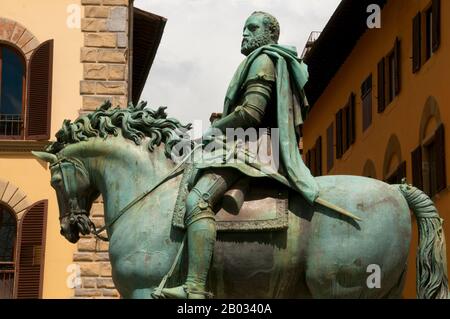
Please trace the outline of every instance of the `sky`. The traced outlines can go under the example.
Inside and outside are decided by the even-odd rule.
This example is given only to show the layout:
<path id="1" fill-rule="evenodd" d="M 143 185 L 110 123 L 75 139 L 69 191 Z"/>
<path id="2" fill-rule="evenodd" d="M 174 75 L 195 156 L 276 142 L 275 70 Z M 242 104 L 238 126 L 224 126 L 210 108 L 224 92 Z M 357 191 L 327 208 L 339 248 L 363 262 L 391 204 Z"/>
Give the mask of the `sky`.
<path id="1" fill-rule="evenodd" d="M 341 0 L 135 0 L 135 6 L 155 14 L 165 17 L 167 21 L 160 45 L 140 99 L 148 102 L 149 107 L 167 106 L 168 117 L 174 117 L 185 123 L 194 123 L 196 137 L 209 126 L 209 117 L 212 112 L 221 112 L 227 87 L 237 67 L 244 57 L 240 52 L 243 25 L 250 14 L 255 11 L 266 11 L 275 16 L 280 23 L 281 31 L 279 43 L 296 46 L 300 56 L 311 32 L 322 30 Z"/>

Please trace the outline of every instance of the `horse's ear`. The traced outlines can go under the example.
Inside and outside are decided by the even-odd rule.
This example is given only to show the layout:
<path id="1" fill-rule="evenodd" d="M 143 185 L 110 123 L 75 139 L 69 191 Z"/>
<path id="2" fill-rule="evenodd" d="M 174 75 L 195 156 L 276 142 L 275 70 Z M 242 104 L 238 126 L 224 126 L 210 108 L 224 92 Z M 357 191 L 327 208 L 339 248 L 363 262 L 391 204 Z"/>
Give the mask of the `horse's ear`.
<path id="1" fill-rule="evenodd" d="M 45 152 L 36 151 L 32 151 L 32 154 L 36 157 L 47 162 L 51 164 L 55 163 L 57 160 L 57 156 L 51 153 Z"/>

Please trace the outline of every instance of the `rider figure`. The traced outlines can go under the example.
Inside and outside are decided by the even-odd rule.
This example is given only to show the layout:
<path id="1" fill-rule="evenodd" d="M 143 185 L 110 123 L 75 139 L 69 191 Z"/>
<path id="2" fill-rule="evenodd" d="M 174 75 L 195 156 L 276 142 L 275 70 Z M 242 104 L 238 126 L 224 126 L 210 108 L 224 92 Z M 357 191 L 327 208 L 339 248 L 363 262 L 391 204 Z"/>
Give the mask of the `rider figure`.
<path id="1" fill-rule="evenodd" d="M 302 161 L 298 148 L 296 129 L 301 123 L 306 113 L 307 104 L 303 89 L 308 77 L 306 65 L 298 58 L 295 48 L 277 45 L 280 31 L 278 21 L 270 14 L 262 12 L 254 12 L 247 20 L 244 27 L 241 51 L 246 57 L 237 70 L 228 90 L 222 117 L 213 122 L 212 127 L 204 133 L 204 142 L 210 139 L 212 129 L 219 129 L 225 134 L 227 128 L 278 128 L 281 160 L 280 173 L 286 177 L 287 185 L 302 194 L 312 204 L 318 196 L 318 185 Z M 230 187 L 242 176 L 248 175 L 244 164 L 234 168 L 229 165 L 223 168 L 219 166 L 202 168 L 202 174 L 188 194 L 186 202 L 186 219 L 188 251 L 188 275 L 184 285 L 172 288 L 166 288 L 161 291 L 166 298 L 204 298 L 209 294 L 205 292 L 207 277 L 216 237 L 215 215 L 212 209 Z"/>

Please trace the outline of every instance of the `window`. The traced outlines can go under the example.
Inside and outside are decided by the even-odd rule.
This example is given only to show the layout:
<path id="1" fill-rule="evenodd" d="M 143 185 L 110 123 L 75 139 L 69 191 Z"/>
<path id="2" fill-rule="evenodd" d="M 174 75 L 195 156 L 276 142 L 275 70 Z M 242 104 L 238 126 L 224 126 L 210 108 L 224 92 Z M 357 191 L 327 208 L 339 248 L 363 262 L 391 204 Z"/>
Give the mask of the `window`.
<path id="1" fill-rule="evenodd" d="M 361 88 L 362 110 L 363 117 L 362 121 L 363 125 L 363 131 L 367 130 L 367 128 L 371 125 L 372 121 L 372 75 L 369 75 L 367 79 L 362 83 Z"/>
<path id="2" fill-rule="evenodd" d="M 422 12 L 418 12 L 413 19 L 413 74 L 419 71 L 422 64 L 429 60 L 432 56 L 440 47 L 441 29 L 441 0 L 432 0 L 430 6 Z"/>
<path id="3" fill-rule="evenodd" d="M 327 172 L 331 172 L 329 171 L 333 168 L 334 162 L 334 127 L 332 122 L 331 124 L 327 130 Z"/>
<path id="4" fill-rule="evenodd" d="M 362 176 L 363 176 L 376 179 L 376 171 L 375 166 L 372 160 L 367 160 L 364 166 Z"/>
<path id="5" fill-rule="evenodd" d="M 15 250 L 17 227 L 16 219 L 14 213 L 4 206 L 0 204 L 0 299 L 9 299 L 13 298 L 15 265 Z"/>
<path id="6" fill-rule="evenodd" d="M 391 51 L 387 56 L 382 58 L 378 64 L 378 112 L 381 113 L 385 110 L 386 106 L 393 101 L 396 96 L 400 94 L 400 87 L 401 69 L 400 64 L 401 60 L 400 51 L 400 41 L 397 37 L 395 41 L 394 47 Z"/>
<path id="7" fill-rule="evenodd" d="M 426 164 L 425 168 L 426 174 L 425 173 L 426 181 L 425 188 L 428 194 L 432 197 L 437 193 L 437 169 L 436 165 L 437 157 L 436 150 L 437 152 L 437 147 L 435 139 L 430 140 L 424 147 L 425 154 Z"/>
<path id="8" fill-rule="evenodd" d="M 315 176 L 321 176 L 322 174 L 322 138 L 320 135 L 316 141 L 316 142 L 314 147 L 306 153 L 306 164 L 310 170 L 312 175 Z"/>
<path id="9" fill-rule="evenodd" d="M 52 71 L 53 39 L 43 43 L 34 50 L 27 66 L 24 56 L 17 50 L 9 45 L 0 44 L 0 139 L 48 140 L 50 136 L 51 89 Z"/>
<path id="10" fill-rule="evenodd" d="M 36 203 L 29 207 L 24 214 L 20 223 L 17 223 L 15 213 L 5 206 L 0 204 L 0 299 L 9 298 L 40 298 L 42 294 L 42 282 L 44 258 L 45 242 L 46 222 L 48 202 L 44 200 Z"/>
<path id="11" fill-rule="evenodd" d="M 346 105 L 341 109 L 340 109 L 336 115 L 336 158 L 340 159 L 345 152 L 349 149 L 352 144 L 354 144 L 356 136 L 355 121 L 355 96 L 353 92 L 349 98 Z"/>
<path id="12" fill-rule="evenodd" d="M 5 46 L 0 46 L 0 84 L 0 136 L 5 137 L 16 137 L 20 138 L 22 134 L 25 94 L 24 95 L 25 81 L 25 61 L 21 54 L 11 47 Z"/>
<path id="13" fill-rule="evenodd" d="M 406 162 L 402 162 L 397 168 L 397 169 L 388 176 L 385 180 L 386 183 L 391 184 L 400 184 L 402 183 L 402 179 L 406 177 Z"/>
<path id="14" fill-rule="evenodd" d="M 417 148 L 412 152 L 413 184 L 417 187 L 422 189 L 431 197 L 442 191 L 447 187 L 446 174 L 445 149 L 445 133 L 444 126 L 442 123 L 436 130 L 433 136 Z"/>

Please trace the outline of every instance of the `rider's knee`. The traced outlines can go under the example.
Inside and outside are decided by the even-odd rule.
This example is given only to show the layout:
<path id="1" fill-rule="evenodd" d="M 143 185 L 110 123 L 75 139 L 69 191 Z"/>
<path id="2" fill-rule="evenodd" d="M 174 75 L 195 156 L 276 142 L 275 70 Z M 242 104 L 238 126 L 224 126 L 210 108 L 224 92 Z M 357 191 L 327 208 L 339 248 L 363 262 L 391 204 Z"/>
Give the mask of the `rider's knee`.
<path id="1" fill-rule="evenodd" d="M 194 188 L 188 195 L 186 199 L 186 216 L 185 221 L 188 225 L 192 223 L 199 219 L 206 218 L 210 218 L 214 219 L 214 214 L 212 211 L 208 193 L 203 193 Z"/>
<path id="2" fill-rule="evenodd" d="M 202 198 L 201 197 L 197 192 L 193 191 L 191 191 L 188 195 L 186 199 L 186 213 L 188 216 L 193 213 L 196 207 L 198 207 Z"/>

